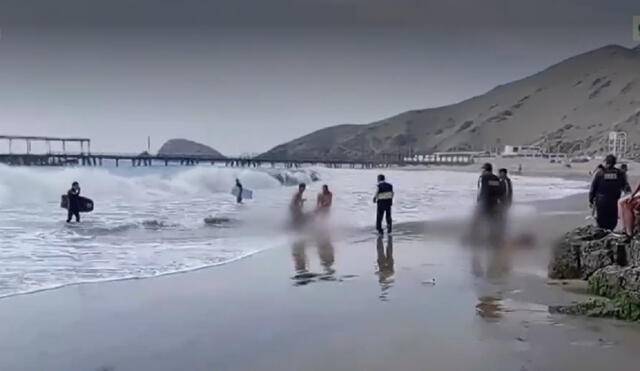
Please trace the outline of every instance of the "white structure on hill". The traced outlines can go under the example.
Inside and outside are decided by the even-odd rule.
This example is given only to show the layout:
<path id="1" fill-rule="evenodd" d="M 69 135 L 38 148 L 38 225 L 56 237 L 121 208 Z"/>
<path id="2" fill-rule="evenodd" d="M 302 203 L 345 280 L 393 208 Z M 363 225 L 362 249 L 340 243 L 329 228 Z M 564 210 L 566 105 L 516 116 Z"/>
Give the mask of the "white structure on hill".
<path id="1" fill-rule="evenodd" d="M 619 159 L 623 157 L 627 150 L 627 133 L 623 131 L 613 131 L 609 133 L 608 142 L 608 153 L 615 155 Z"/>
<path id="2" fill-rule="evenodd" d="M 542 148 L 538 146 L 533 146 L 523 145 L 519 146 L 509 145 L 505 145 L 504 151 L 502 154 L 503 157 L 544 157 L 544 152 Z"/>

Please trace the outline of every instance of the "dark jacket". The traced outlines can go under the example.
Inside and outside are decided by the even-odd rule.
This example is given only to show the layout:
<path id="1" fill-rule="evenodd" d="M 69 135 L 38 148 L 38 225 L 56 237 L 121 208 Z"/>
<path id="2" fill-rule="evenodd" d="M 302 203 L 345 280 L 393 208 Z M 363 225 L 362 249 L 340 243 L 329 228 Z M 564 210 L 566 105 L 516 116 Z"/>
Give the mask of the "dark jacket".
<path id="1" fill-rule="evenodd" d="M 504 189 L 504 193 L 502 199 L 501 198 L 501 203 L 509 207 L 512 203 L 513 197 L 513 192 L 512 183 L 510 178 L 506 177 L 505 179 L 501 179 L 501 182 Z"/>
<path id="2" fill-rule="evenodd" d="M 394 192 L 393 194 L 393 186 L 385 181 L 378 183 L 377 191 L 374 199 L 378 205 L 386 204 L 392 204 Z"/>
<path id="3" fill-rule="evenodd" d="M 488 211 L 495 209 L 499 204 L 505 193 L 505 189 L 500 180 L 495 174 L 489 173 L 483 173 L 478 180 L 478 186 L 479 190 L 477 200 L 481 210 Z"/>
<path id="4" fill-rule="evenodd" d="M 612 168 L 604 168 L 606 170 L 598 171 L 594 177 L 592 182 L 589 194 L 589 201 L 591 205 L 598 200 L 616 201 L 620 198 L 621 194 L 628 185 L 626 173 L 614 167 Z"/>

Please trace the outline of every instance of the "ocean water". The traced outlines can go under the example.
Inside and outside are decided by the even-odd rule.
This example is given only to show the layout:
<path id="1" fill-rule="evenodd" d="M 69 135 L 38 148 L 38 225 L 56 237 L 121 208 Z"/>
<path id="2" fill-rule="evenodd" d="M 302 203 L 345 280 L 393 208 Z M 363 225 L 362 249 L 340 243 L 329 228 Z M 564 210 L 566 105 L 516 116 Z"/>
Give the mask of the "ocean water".
<path id="1" fill-rule="evenodd" d="M 86 282 L 148 277 L 185 271 L 232 262 L 265 249 L 287 246 L 292 236 L 287 224 L 288 204 L 298 182 L 307 182 L 307 209 L 311 210 L 322 184 L 328 183 L 334 194 L 334 204 L 329 227 L 343 232 L 342 236 L 361 236 L 372 233 L 375 211 L 372 199 L 379 170 L 360 170 L 309 168 L 298 170 L 270 169 L 236 169 L 205 166 L 192 167 L 120 168 L 22 168 L 0 166 L 0 297 Z M 386 177 L 394 186 L 396 193 L 393 219 L 395 223 L 425 221 L 446 218 L 464 218 L 472 211 L 476 194 L 477 174 L 458 172 L 385 170 Z M 587 183 L 556 178 L 513 177 L 516 202 L 564 197 L 584 191 Z M 59 207 L 60 197 L 75 179 L 80 182 L 83 195 L 95 201 L 95 211 L 82 215 L 82 224 L 65 223 L 66 211 Z M 254 190 L 254 199 L 238 205 L 229 193 L 237 176 L 245 186 Z M 534 212 L 531 205 L 517 205 L 516 213 Z M 205 218 L 214 219 L 214 224 L 204 223 Z"/>

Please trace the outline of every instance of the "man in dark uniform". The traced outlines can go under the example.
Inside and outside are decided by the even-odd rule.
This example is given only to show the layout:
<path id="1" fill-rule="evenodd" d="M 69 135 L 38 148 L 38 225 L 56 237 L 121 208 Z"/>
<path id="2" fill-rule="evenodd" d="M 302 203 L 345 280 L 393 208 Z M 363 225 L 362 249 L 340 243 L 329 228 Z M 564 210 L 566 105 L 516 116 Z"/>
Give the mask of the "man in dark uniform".
<path id="1" fill-rule="evenodd" d="M 384 232 L 382 228 L 382 221 L 383 217 L 386 217 L 387 232 L 392 233 L 392 225 L 391 210 L 394 196 L 393 187 L 391 184 L 386 182 L 384 175 L 380 174 L 377 179 L 378 179 L 377 191 L 372 201 L 377 204 L 377 209 L 376 228 L 379 234 L 383 234 Z"/>
<path id="2" fill-rule="evenodd" d="M 67 192 L 68 200 L 68 212 L 67 223 L 71 222 L 72 216 L 75 216 L 76 222 L 80 222 L 80 212 L 79 214 L 80 206 L 80 187 L 78 182 L 73 182 L 71 189 Z"/>
<path id="3" fill-rule="evenodd" d="M 501 238 L 503 233 L 503 206 L 501 203 L 505 196 L 505 188 L 501 181 L 493 172 L 493 166 L 489 163 L 485 163 L 482 167 L 482 172 L 478 182 L 477 210 L 474 224 L 474 234 L 480 234 L 478 227 L 483 224 L 488 227 L 489 238 L 493 240 L 497 240 Z"/>
<path id="4" fill-rule="evenodd" d="M 477 198 L 478 204 L 478 210 L 481 214 L 488 215 L 495 215 L 499 210 L 500 200 L 504 198 L 505 190 L 500 180 L 493 172 L 491 163 L 485 163 L 482 167 L 482 172 L 478 182 L 478 186 L 479 190 Z"/>
<path id="5" fill-rule="evenodd" d="M 626 173 L 615 167 L 616 163 L 616 157 L 610 154 L 606 156 L 604 170 L 597 172 L 593 179 L 589 194 L 589 202 L 592 207 L 595 205 L 596 211 L 596 219 L 599 227 L 606 230 L 614 230 L 617 224 L 618 216 L 618 201 L 621 195 L 628 183 Z"/>

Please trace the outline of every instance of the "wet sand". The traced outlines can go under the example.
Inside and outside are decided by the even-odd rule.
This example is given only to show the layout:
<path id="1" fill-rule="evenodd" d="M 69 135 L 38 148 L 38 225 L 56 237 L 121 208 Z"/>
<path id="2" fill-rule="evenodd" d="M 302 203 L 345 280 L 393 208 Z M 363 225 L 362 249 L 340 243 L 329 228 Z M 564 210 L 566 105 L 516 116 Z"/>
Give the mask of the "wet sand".
<path id="1" fill-rule="evenodd" d="M 338 239 L 293 238 L 289 246 L 264 252 L 232 264 L 157 278 L 78 285 L 0 300 L 0 370 L 118 370 L 367 370 L 571 370 L 636 369 L 640 359 L 640 326 L 616 321 L 572 317 L 548 313 L 547 306 L 584 298 L 582 283 L 563 283 L 546 280 L 546 249 L 475 250 L 462 247 L 452 235 L 429 233 L 430 225 L 408 224 L 397 226 L 392 239 L 373 236 Z M 548 237 L 584 222 L 583 196 L 539 204 L 545 214 L 534 223 L 523 220 L 512 228 L 535 225 L 536 233 Z"/>

